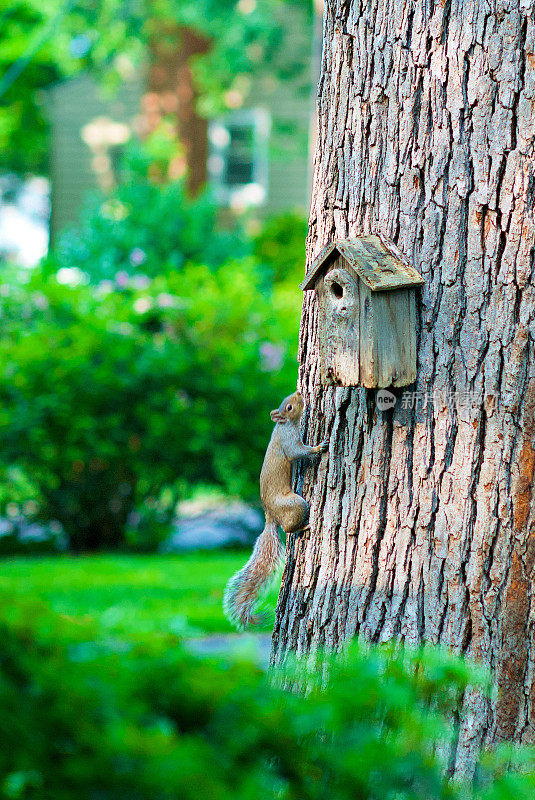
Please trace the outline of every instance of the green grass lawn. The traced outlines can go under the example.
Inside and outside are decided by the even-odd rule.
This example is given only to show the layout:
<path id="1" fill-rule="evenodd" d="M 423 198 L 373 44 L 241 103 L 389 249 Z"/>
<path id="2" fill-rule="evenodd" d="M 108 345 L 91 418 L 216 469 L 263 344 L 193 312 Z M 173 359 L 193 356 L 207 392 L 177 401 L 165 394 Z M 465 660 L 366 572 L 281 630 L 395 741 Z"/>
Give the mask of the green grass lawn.
<path id="1" fill-rule="evenodd" d="M 64 556 L 40 558 L 5 558 L 0 563 L 0 600 L 26 605 L 35 600 L 43 602 L 53 611 L 74 621 L 95 626 L 104 635 L 132 638 L 158 633 L 190 636 L 233 631 L 232 627 L 223 615 L 222 604 L 223 591 L 228 578 L 245 563 L 249 553 L 244 551 L 175 555 L 116 555 Z M 278 587 L 276 583 L 262 602 L 262 611 L 267 617 L 266 624 L 256 630 L 268 630 L 272 627 Z"/>

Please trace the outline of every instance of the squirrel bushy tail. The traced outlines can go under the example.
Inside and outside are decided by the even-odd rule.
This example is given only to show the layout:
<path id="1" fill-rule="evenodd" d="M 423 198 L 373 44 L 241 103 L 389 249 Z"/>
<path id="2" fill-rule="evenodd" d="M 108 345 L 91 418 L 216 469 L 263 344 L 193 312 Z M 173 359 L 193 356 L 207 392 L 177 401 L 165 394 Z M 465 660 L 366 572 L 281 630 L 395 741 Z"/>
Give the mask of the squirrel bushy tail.
<path id="1" fill-rule="evenodd" d="M 257 621 L 253 614 L 254 605 L 261 591 L 269 581 L 284 559 L 285 549 L 280 540 L 275 519 L 267 512 L 265 526 L 255 543 L 252 554 L 246 564 L 230 578 L 225 591 L 223 603 L 224 611 L 229 621 L 241 628 Z"/>

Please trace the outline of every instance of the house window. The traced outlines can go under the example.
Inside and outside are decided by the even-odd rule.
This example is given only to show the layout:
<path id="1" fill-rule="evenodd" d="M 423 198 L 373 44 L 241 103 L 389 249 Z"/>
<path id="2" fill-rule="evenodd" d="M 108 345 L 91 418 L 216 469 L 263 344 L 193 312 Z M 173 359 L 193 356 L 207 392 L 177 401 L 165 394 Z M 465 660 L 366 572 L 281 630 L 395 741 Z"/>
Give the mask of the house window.
<path id="1" fill-rule="evenodd" d="M 209 136 L 210 150 L 208 164 L 209 179 L 218 202 L 238 208 L 262 205 L 267 200 L 268 186 L 268 148 L 270 128 L 270 118 L 267 111 L 258 108 L 236 111 L 212 121 L 209 126 Z"/>

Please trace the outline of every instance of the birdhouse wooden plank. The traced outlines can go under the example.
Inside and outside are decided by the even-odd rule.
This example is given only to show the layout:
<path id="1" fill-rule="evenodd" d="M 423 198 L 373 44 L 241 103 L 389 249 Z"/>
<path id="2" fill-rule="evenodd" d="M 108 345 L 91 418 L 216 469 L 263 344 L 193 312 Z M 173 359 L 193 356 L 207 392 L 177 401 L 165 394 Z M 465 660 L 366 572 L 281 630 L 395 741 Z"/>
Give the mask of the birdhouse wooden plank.
<path id="1" fill-rule="evenodd" d="M 408 385 L 416 380 L 416 290 L 424 281 L 417 271 L 408 263 L 394 244 L 378 235 L 366 235 L 351 239 L 332 242 L 323 249 L 312 265 L 301 286 L 303 290 L 315 290 L 318 298 L 318 327 L 320 350 L 320 372 L 322 383 L 346 386 L 362 385 L 368 388 L 398 387 Z"/>

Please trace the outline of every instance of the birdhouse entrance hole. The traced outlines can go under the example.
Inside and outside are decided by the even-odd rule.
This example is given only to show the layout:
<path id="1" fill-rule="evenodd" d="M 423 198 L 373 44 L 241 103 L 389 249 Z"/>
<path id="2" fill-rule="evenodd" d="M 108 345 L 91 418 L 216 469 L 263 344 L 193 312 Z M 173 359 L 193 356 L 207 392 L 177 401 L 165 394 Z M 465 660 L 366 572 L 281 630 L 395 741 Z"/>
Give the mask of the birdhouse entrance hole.
<path id="1" fill-rule="evenodd" d="M 336 282 L 332 282 L 331 286 L 331 290 L 335 297 L 339 299 L 343 297 L 344 292 L 343 288 L 340 284 Z"/>

